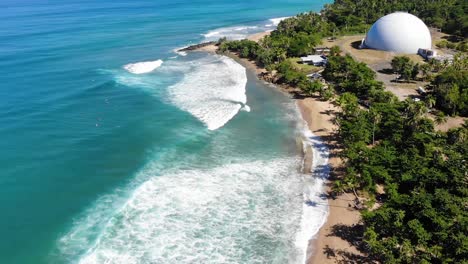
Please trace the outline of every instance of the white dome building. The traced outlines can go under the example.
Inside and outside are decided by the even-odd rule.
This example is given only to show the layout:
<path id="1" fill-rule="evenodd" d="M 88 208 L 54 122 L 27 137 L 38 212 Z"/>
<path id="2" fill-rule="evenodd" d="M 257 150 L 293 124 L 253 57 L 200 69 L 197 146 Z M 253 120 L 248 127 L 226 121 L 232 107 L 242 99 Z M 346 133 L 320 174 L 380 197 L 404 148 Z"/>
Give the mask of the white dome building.
<path id="1" fill-rule="evenodd" d="M 425 23 L 417 17 L 411 14 L 402 12 L 397 12 L 385 16 L 376 21 L 371 28 L 363 42 L 363 47 L 373 49 L 388 51 L 399 53 L 413 54 L 417 54 L 419 49 L 431 49 L 431 35 L 429 30 Z"/>

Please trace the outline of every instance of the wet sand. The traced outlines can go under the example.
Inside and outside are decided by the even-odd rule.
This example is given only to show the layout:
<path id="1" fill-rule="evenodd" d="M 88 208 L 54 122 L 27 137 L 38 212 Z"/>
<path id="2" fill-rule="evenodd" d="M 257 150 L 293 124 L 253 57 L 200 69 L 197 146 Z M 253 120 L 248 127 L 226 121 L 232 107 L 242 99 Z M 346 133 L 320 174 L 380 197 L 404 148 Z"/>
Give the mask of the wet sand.
<path id="1" fill-rule="evenodd" d="M 329 214 L 327 220 L 318 233 L 309 242 L 307 258 L 306 262 L 311 264 L 334 263 L 342 259 L 343 252 L 360 255 L 359 251 L 352 245 L 352 241 L 347 241 L 334 232 L 337 226 L 352 226 L 356 224 L 360 221 L 360 213 L 352 207 L 354 195 L 344 194 L 334 198 L 328 198 L 329 210 Z M 320 136 L 330 149 L 330 157 L 329 162 L 332 173 L 336 173 L 342 165 L 341 160 L 336 156 L 340 150 L 335 135 L 337 127 L 334 121 L 335 115 L 339 109 L 331 102 L 327 101 L 323 101 L 318 98 L 307 97 L 307 98 L 295 99 L 301 113 L 302 117 L 307 123 L 310 129 L 315 135 Z M 267 72 L 266 69 L 257 66 L 254 61 L 238 57 L 236 54 L 230 53 L 224 54 L 234 59 L 240 63 L 250 71 L 254 72 L 258 76 Z M 310 171 L 310 169 L 313 157 L 311 152 L 305 152 L 304 169 Z M 207 45 L 197 50 L 212 53 L 217 53 L 217 45 Z M 249 36 L 248 39 L 258 41 L 265 36 L 270 34 L 270 32 L 263 32 Z M 329 180 L 325 189 L 327 194 L 330 194 L 332 182 Z M 285 92 L 290 93 L 295 89 L 287 87 L 278 87 Z"/>

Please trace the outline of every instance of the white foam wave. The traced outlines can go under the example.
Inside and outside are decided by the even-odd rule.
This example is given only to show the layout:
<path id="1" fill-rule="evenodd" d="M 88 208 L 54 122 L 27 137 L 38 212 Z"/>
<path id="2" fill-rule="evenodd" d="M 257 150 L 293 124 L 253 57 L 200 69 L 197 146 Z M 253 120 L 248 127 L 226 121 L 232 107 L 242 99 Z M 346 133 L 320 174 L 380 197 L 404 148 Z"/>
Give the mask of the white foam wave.
<path id="1" fill-rule="evenodd" d="M 232 40 L 238 40 L 247 38 L 250 35 L 262 32 L 274 30 L 280 22 L 290 17 L 280 17 L 278 18 L 273 18 L 262 22 L 257 25 L 252 25 L 246 26 L 246 25 L 231 27 L 227 27 L 219 28 L 209 31 L 203 35 L 205 41 L 215 41 L 223 37 Z"/>
<path id="2" fill-rule="evenodd" d="M 186 73 L 181 81 L 173 86 L 169 87 L 169 96 L 171 101 L 181 109 L 188 112 L 201 121 L 207 126 L 209 130 L 214 130 L 221 127 L 234 117 L 247 101 L 245 90 L 247 79 L 245 68 L 233 60 L 227 57 L 215 55 L 211 55 L 193 63 L 195 67 L 191 67 L 191 70 Z"/>
<path id="3" fill-rule="evenodd" d="M 188 53 L 184 51 L 180 51 L 180 50 L 188 47 L 190 46 L 182 46 L 184 47 L 180 47 L 173 50 L 173 52 L 181 56 L 187 56 Z"/>
<path id="4" fill-rule="evenodd" d="M 278 158 L 271 160 L 228 164 L 209 169 L 173 170 L 158 176 L 158 169 L 152 166 L 145 167 L 141 173 L 152 176 L 137 188 L 121 208 L 102 220 L 103 214 L 97 211 L 78 222 L 72 232 L 61 240 L 62 249 L 77 247 L 87 248 L 86 252 L 79 260 L 80 264 L 103 263 L 283 263 L 293 262 L 301 252 L 294 249 L 294 235 L 301 213 L 301 197 L 296 194 L 301 192 L 301 180 L 299 175 L 294 172 L 299 160 L 294 158 Z M 82 238 L 82 234 L 76 231 L 84 231 L 98 222 L 106 222 L 94 243 Z M 95 207 L 102 210 L 106 206 L 99 205 Z M 281 249 L 278 255 L 271 253 Z"/>
<path id="5" fill-rule="evenodd" d="M 280 22 L 288 18 L 291 18 L 289 17 L 281 17 L 277 18 L 273 18 L 268 20 L 272 23 L 270 24 L 265 25 L 269 27 L 274 27 L 278 26 Z"/>
<path id="6" fill-rule="evenodd" d="M 328 175 L 328 150 L 321 140 L 313 135 L 309 130 L 305 130 L 305 147 L 313 148 L 313 174 L 303 175 L 297 172 L 300 160 L 294 157 L 273 159 L 264 161 L 238 161 L 217 166 L 213 168 L 169 169 L 160 168 L 160 161 L 151 163 L 135 176 L 137 180 L 125 188 L 103 197 L 75 223 L 73 229 L 59 240 L 59 252 L 69 263 L 77 260 L 81 264 L 110 263 L 305 263 L 308 244 L 325 221 L 328 213 L 327 201 L 322 197 L 324 181 Z M 286 111 L 296 113 L 287 104 Z"/>
<path id="7" fill-rule="evenodd" d="M 215 41 L 221 38 L 226 37 L 227 39 L 234 40 L 238 40 L 246 38 L 249 35 L 255 33 L 261 32 L 263 30 L 258 26 L 239 26 L 235 27 L 230 27 L 220 28 L 210 31 L 205 34 L 201 34 L 205 37 L 205 41 Z"/>
<path id="8" fill-rule="evenodd" d="M 303 250 L 303 258 L 302 263 L 306 263 L 308 256 L 308 248 L 309 242 L 315 236 L 326 221 L 328 216 L 328 204 L 326 199 L 323 195 L 325 182 L 329 175 L 330 169 L 328 162 L 329 156 L 329 152 L 328 148 L 322 140 L 311 132 L 305 124 L 305 128 L 303 132 L 305 139 L 303 142 L 304 146 L 304 150 L 308 148 L 312 150 L 312 173 L 304 176 L 304 183 L 303 202 L 302 216 L 300 229 L 296 236 L 296 246 Z"/>
<path id="9" fill-rule="evenodd" d="M 148 61 L 133 63 L 128 64 L 123 66 L 124 69 L 131 73 L 136 74 L 142 74 L 151 72 L 162 65 L 164 61 L 160 60 L 155 60 L 157 61 Z"/>

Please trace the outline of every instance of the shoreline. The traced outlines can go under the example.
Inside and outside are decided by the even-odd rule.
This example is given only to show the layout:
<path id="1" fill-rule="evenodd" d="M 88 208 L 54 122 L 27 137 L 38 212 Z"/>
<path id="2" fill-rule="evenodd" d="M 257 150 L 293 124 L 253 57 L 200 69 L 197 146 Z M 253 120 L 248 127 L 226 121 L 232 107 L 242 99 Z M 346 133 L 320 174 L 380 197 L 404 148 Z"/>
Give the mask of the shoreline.
<path id="1" fill-rule="evenodd" d="M 291 97 L 299 109 L 300 116 L 306 125 L 308 130 L 315 136 L 318 136 L 323 143 L 328 149 L 329 157 L 327 161 L 330 171 L 322 186 L 323 193 L 327 198 L 327 215 L 316 234 L 309 238 L 305 257 L 304 255 L 305 263 L 309 264 L 318 263 L 332 263 L 341 258 L 336 253 L 339 255 L 344 252 L 353 254 L 360 255 L 359 251 L 352 245 L 352 241 L 347 241 L 335 234 L 334 229 L 338 226 L 352 226 L 358 224 L 360 220 L 360 212 L 356 210 L 351 206 L 353 202 L 353 197 L 347 194 L 343 194 L 337 197 L 331 198 L 332 179 L 342 166 L 342 163 L 337 154 L 340 152 L 339 145 L 336 139 L 335 132 L 338 128 L 334 121 L 335 114 L 339 111 L 338 107 L 327 101 L 323 101 L 318 98 L 313 97 L 297 98 Z M 248 70 L 255 74 L 259 80 L 272 84 L 281 91 L 289 95 L 294 94 L 297 90 L 287 86 L 275 84 L 265 79 L 267 70 L 258 66 L 255 62 L 242 58 L 231 52 L 221 54 L 231 58 L 238 62 Z M 304 148 L 304 161 L 303 172 L 312 176 L 313 156 L 313 148 Z M 203 43 L 200 45 L 191 47 L 191 51 L 196 51 L 212 53 L 217 53 L 218 47 L 213 43 Z M 270 31 L 253 34 L 246 38 L 250 40 L 257 41 L 270 34 Z M 311 141 L 303 143 L 311 145 Z M 308 141 L 304 137 L 303 141 Z"/>

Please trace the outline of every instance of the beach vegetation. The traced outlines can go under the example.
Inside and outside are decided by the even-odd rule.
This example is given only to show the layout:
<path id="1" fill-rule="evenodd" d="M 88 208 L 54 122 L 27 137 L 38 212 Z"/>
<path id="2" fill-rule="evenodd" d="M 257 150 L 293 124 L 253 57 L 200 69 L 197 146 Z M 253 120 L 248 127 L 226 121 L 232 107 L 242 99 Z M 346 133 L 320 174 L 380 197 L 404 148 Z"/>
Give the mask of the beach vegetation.
<path id="1" fill-rule="evenodd" d="M 387 14 L 399 11 L 408 12 L 417 16 L 423 20 L 429 26 L 441 29 L 443 32 L 463 37 L 468 37 L 468 23 L 466 17 L 468 13 L 468 5 L 466 1 L 462 0 L 435 0 L 431 1 L 421 0 L 404 0 L 394 1 L 362 0 L 356 1 L 350 0 L 335 0 L 333 4 L 326 5 L 321 12 L 328 23 L 332 25 L 328 28 L 335 28 L 343 34 L 358 33 L 364 33 L 377 20 L 381 17 Z"/>
<path id="2" fill-rule="evenodd" d="M 450 41 L 446 39 L 442 39 L 436 43 L 436 46 L 439 48 L 444 48 L 457 50 L 463 52 L 467 52 L 468 50 L 468 42 L 467 40 L 455 42 Z"/>
<path id="3" fill-rule="evenodd" d="M 336 117 L 339 127 L 338 134 L 344 148 L 340 154 L 345 164 L 345 171 L 343 176 L 334 182 L 335 191 L 340 192 L 366 193 L 370 198 L 379 196 L 380 207 L 375 210 L 364 210 L 362 214 L 364 227 L 364 241 L 368 250 L 369 258 L 385 263 L 459 263 L 467 257 L 468 214 L 466 210 L 468 190 L 466 160 L 468 156 L 468 124 L 445 133 L 434 131 L 434 122 L 426 117 L 427 109 L 425 103 L 408 100 L 402 102 L 392 99 L 383 100 L 376 97 L 385 97 L 385 92 L 373 91 L 372 85 L 366 84 L 368 91 L 340 86 L 337 92 L 343 92 L 337 100 L 343 111 Z M 325 75 L 329 78 L 340 78 L 340 82 L 354 78 L 352 72 L 358 63 L 348 56 L 342 58 L 330 59 L 330 64 Z M 451 83 L 461 84 L 463 76 L 456 74 L 449 66 L 446 73 L 435 79 L 436 84 Z M 359 100 L 368 100 L 373 102 L 368 109 L 359 107 Z M 385 194 L 378 194 L 376 188 L 377 184 L 384 186 Z M 372 75 L 368 75 L 363 81 L 372 83 Z"/>
<path id="4" fill-rule="evenodd" d="M 291 62 L 292 66 L 297 70 L 302 72 L 306 74 L 319 71 L 321 69 L 320 67 L 308 64 L 305 64 L 300 62 L 300 58 L 296 57 L 291 57 L 293 58 L 287 58 L 287 60 Z"/>
<path id="5" fill-rule="evenodd" d="M 324 87 L 323 83 L 319 81 L 313 80 L 315 81 L 309 81 L 303 82 L 299 84 L 299 87 L 306 95 L 311 96 L 315 95 L 317 93 L 323 93 Z"/>
<path id="6" fill-rule="evenodd" d="M 293 86 L 297 86 L 301 84 L 309 82 L 308 78 L 307 78 L 306 74 L 296 70 L 291 62 L 287 60 L 284 61 L 278 64 L 276 68 L 278 75 L 278 79 L 280 83 L 283 83 L 288 84 Z"/>
<path id="7" fill-rule="evenodd" d="M 352 92 L 362 99 L 367 99 L 371 94 L 379 91 L 383 91 L 383 83 L 379 82 L 375 80 L 376 73 L 365 64 L 354 60 L 349 54 L 344 56 L 329 56 L 328 62 L 322 75 L 328 81 L 334 84 L 336 90 L 341 93 L 348 92 Z"/>
<path id="8" fill-rule="evenodd" d="M 453 63 L 442 70 L 439 74 L 435 76 L 429 87 L 432 89 L 432 94 L 435 98 L 435 104 L 436 108 L 449 115 L 457 115 L 468 116 L 468 59 L 466 58 L 455 57 Z"/>
<path id="9" fill-rule="evenodd" d="M 392 59 L 391 64 L 392 69 L 394 73 L 399 74 L 399 79 L 405 81 L 416 80 L 420 70 L 420 66 L 411 61 L 411 59 L 407 56 L 397 56 Z"/>
<path id="10" fill-rule="evenodd" d="M 407 11 L 419 17 L 427 24 L 462 39 L 468 37 L 468 2 L 463 0 L 408 0 L 390 1 L 368 0 L 335 0 L 333 4 L 326 5 L 320 13 L 309 12 L 281 21 L 277 29 L 258 43 L 247 41 L 227 41 L 220 44 L 220 51 L 233 51 L 276 73 L 277 81 L 298 88 L 307 96 L 318 94 L 327 100 L 338 94 L 336 101 L 343 111 L 335 116 L 338 127 L 337 135 L 343 150 L 339 154 L 344 163 L 344 172 L 333 182 L 334 192 L 352 192 L 359 201 L 363 197 L 380 204 L 378 208 L 365 207 L 362 214 L 364 248 L 370 261 L 385 263 L 465 263 L 468 258 L 468 177 L 467 173 L 468 145 L 468 121 L 461 127 L 444 132 L 436 131 L 432 120 L 428 118 L 428 108 L 436 107 L 435 122 L 440 123 L 446 119 L 445 115 L 468 115 L 468 62 L 466 56 L 455 56 L 453 62 L 430 60 L 426 63 L 416 64 L 405 56 L 397 56 L 391 62 L 392 69 L 404 81 L 414 80 L 420 75 L 422 79 L 430 82 L 426 99 L 418 102 L 411 100 L 400 101 L 392 93 L 385 91 L 382 83 L 376 80 L 376 73 L 365 64 L 355 61 L 350 55 L 343 55 L 339 48 L 333 47 L 322 75 L 328 84 L 327 90 L 319 81 L 312 81 L 307 78 L 307 70 L 296 65 L 297 57 L 313 53 L 315 47 L 325 37 L 334 38 L 339 35 L 365 32 L 378 19 L 384 15 L 397 11 Z M 461 40 L 455 47 L 447 41 L 439 44 L 448 48 L 465 49 Z M 384 192 L 379 192 L 377 186 L 382 186 Z"/>
<path id="11" fill-rule="evenodd" d="M 331 100 L 334 96 L 334 94 L 332 90 L 327 88 L 322 88 L 324 89 L 320 89 L 319 92 L 320 97 L 324 100 L 327 101 Z"/>

